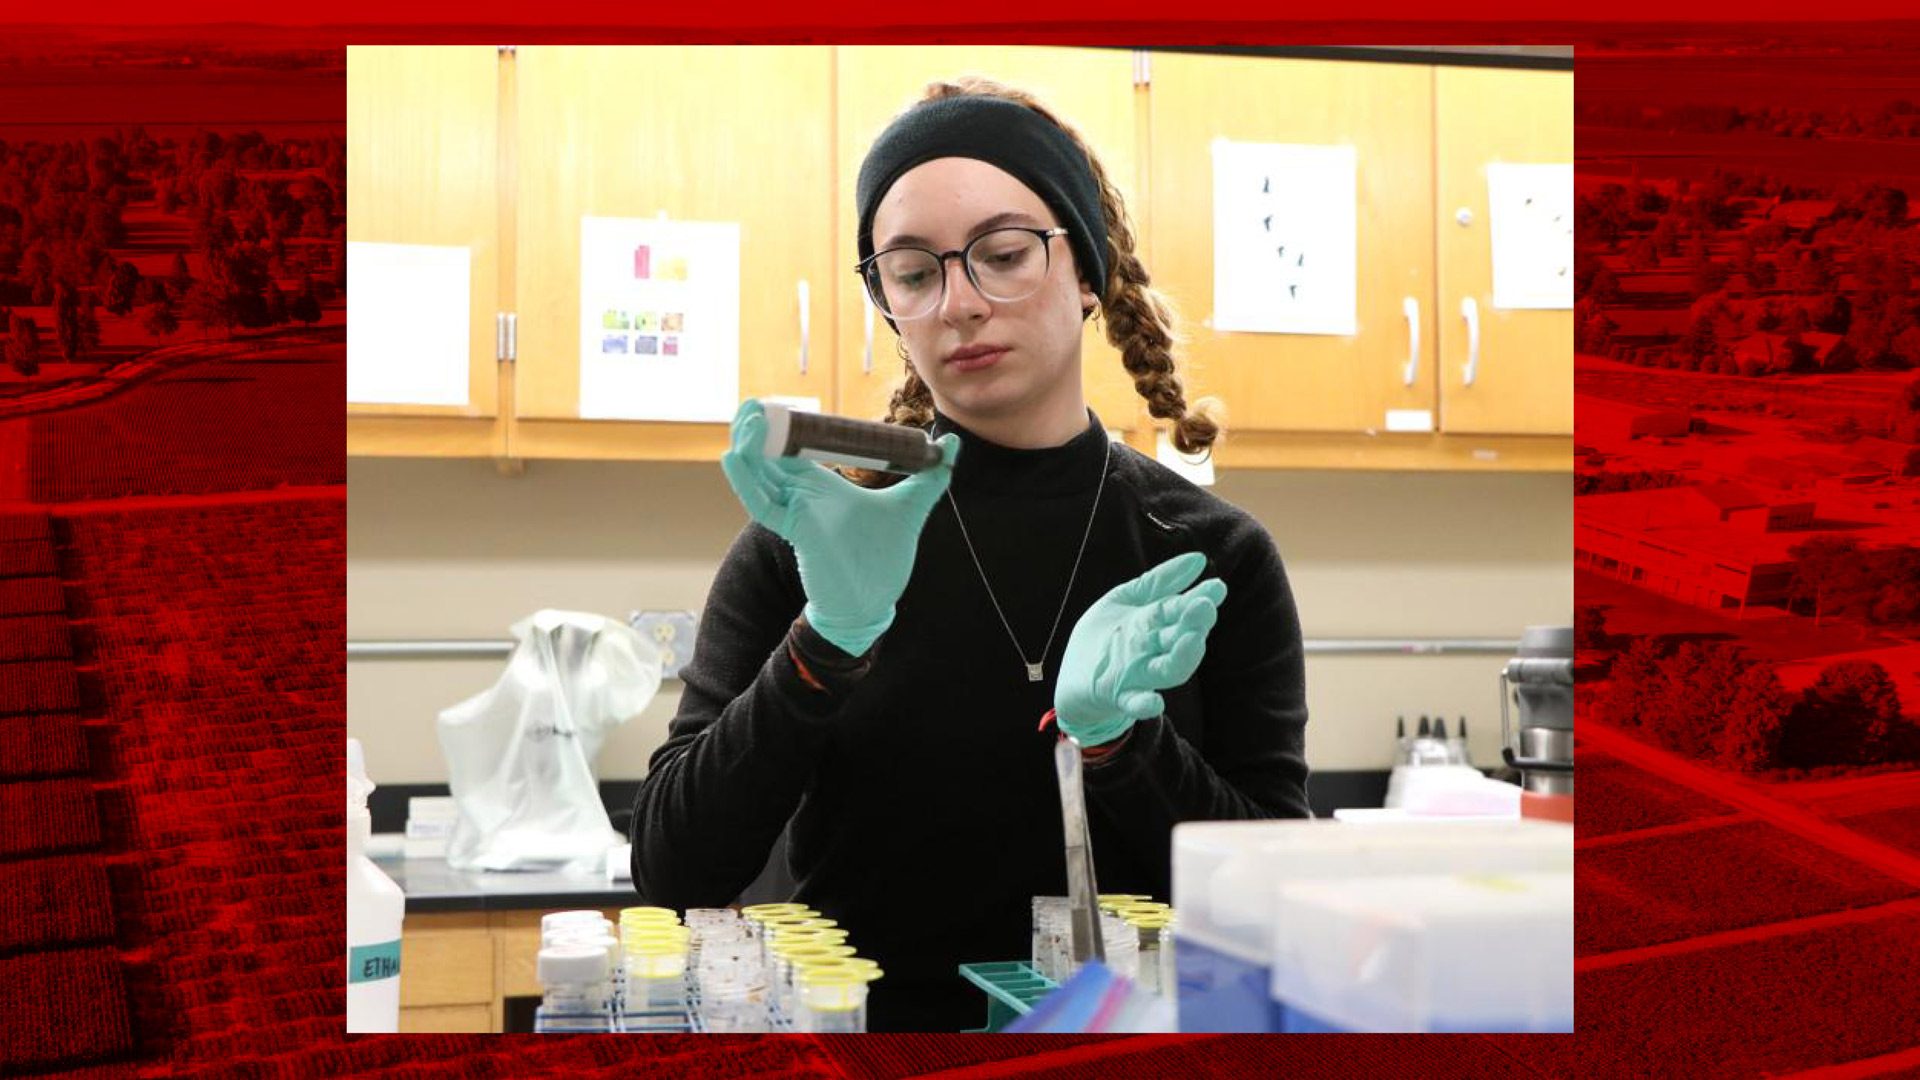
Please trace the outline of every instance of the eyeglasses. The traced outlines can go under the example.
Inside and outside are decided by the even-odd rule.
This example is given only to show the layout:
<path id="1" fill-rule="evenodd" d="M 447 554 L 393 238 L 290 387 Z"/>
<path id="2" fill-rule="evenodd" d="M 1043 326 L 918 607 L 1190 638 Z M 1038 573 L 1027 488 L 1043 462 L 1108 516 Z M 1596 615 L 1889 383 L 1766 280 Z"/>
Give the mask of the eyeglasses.
<path id="1" fill-rule="evenodd" d="M 1066 228 L 1040 229 L 1008 226 L 982 233 L 960 250 L 939 253 L 919 247 L 895 247 L 874 254 L 856 266 L 875 305 L 894 320 L 922 318 L 934 311 L 943 299 L 946 286 L 946 260 L 959 257 L 971 283 L 986 299 L 1008 303 L 1032 295 L 1042 286 L 1050 268 L 1050 238 L 1067 235 Z"/>

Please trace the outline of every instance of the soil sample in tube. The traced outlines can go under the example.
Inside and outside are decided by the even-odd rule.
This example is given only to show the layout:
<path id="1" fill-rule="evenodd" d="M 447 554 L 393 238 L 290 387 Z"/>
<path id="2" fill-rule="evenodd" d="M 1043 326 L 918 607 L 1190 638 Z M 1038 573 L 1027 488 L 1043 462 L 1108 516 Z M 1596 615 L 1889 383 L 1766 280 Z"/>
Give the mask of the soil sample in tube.
<path id="1" fill-rule="evenodd" d="M 783 404 L 762 403 L 767 426 L 764 451 L 768 457 L 800 457 L 820 462 L 905 474 L 916 473 L 936 466 L 943 460 L 940 448 L 919 428 L 795 410 Z"/>

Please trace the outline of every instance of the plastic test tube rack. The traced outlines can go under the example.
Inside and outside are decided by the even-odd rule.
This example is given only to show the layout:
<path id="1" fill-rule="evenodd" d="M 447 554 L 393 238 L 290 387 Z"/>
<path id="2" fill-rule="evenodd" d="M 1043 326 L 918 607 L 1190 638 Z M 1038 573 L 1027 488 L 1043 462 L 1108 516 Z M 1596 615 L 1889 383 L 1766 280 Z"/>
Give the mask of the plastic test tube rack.
<path id="1" fill-rule="evenodd" d="M 1058 984 L 1042 975 L 1028 961 L 1013 961 L 959 965 L 959 973 L 984 991 L 989 996 L 987 1025 L 978 1029 L 969 1029 L 970 1033 L 986 1033 L 997 1032 L 1029 1012 L 1033 1005 L 1055 990 Z"/>

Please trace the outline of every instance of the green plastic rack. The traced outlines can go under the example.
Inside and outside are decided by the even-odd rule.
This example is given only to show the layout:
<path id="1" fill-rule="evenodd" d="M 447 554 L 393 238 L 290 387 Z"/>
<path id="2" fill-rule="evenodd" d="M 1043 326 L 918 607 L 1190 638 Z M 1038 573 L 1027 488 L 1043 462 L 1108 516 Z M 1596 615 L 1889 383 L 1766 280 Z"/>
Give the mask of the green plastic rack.
<path id="1" fill-rule="evenodd" d="M 995 1033 L 1030 1011 L 1034 1004 L 1056 989 L 1058 984 L 1041 974 L 1027 961 L 960 964 L 959 973 L 987 993 L 989 999 L 988 1018 L 985 1028 L 969 1029 L 970 1033 Z"/>

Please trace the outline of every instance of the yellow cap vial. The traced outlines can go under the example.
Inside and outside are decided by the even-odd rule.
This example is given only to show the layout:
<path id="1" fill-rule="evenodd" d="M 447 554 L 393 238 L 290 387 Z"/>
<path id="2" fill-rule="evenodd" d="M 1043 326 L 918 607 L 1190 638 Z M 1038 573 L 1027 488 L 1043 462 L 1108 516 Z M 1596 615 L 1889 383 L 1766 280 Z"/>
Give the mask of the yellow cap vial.
<path id="1" fill-rule="evenodd" d="M 770 941 L 776 946 L 786 943 L 844 944 L 848 935 L 848 930 L 835 927 L 782 927 L 771 934 Z"/>
<path id="2" fill-rule="evenodd" d="M 847 964 L 830 966 L 817 966 L 805 969 L 800 974 L 801 996 L 807 1008 L 817 1012 L 849 1012 L 857 1010 L 865 1004 L 868 984 L 883 975 L 877 965 L 870 966 Z"/>
<path id="3" fill-rule="evenodd" d="M 789 914 L 801 911 L 811 910 L 807 905 L 797 902 L 777 902 L 751 905 L 741 909 L 741 917 L 756 920 L 772 915 L 781 914 Z"/>
<path id="4" fill-rule="evenodd" d="M 763 933 L 777 933 L 780 929 L 799 928 L 831 929 L 837 926 L 837 921 L 816 916 L 796 915 L 779 915 L 763 918 L 760 922 Z"/>
<path id="5" fill-rule="evenodd" d="M 663 907 L 645 906 L 637 906 L 620 909 L 620 920 L 647 919 L 658 919 L 667 921 L 678 922 L 680 918 L 679 914 L 673 909 Z"/>

